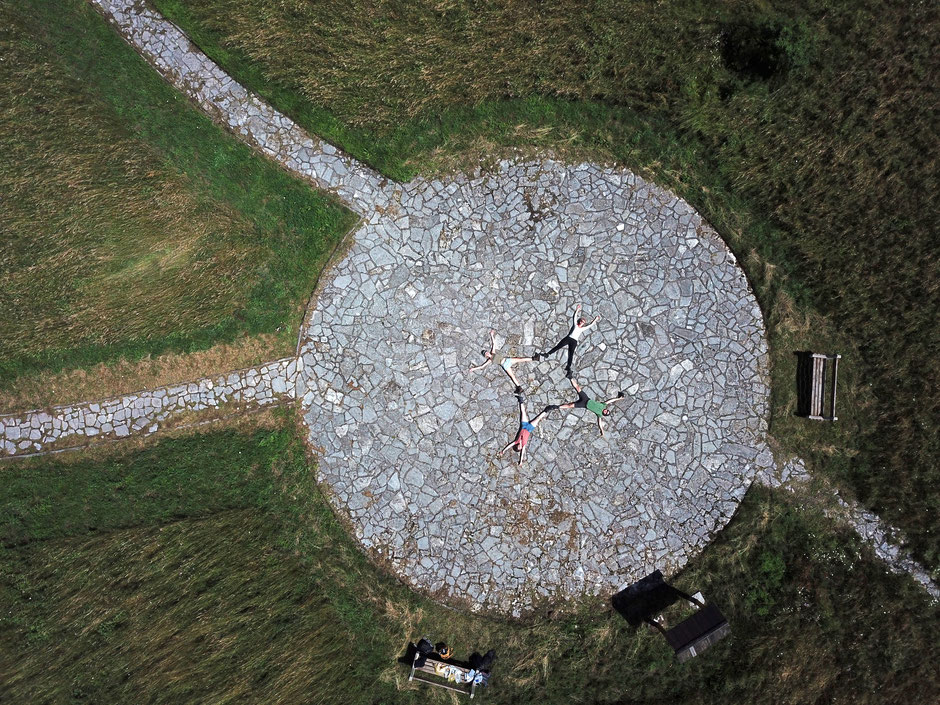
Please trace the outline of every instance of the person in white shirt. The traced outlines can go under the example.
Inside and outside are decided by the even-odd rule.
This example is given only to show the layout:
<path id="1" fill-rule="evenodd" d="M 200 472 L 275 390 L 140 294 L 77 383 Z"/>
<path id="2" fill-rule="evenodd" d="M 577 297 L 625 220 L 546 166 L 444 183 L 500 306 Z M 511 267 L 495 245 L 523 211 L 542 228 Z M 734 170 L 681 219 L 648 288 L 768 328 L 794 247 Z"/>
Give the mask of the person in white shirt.
<path id="1" fill-rule="evenodd" d="M 566 336 L 562 338 L 557 345 L 547 352 L 532 356 L 536 359 L 552 355 L 563 347 L 567 346 L 566 376 L 571 379 L 573 375 L 572 370 L 572 364 L 575 350 L 583 333 L 592 327 L 600 320 L 600 316 L 596 316 L 589 324 L 584 317 L 580 317 L 581 304 L 578 304 L 575 309 L 572 320 L 572 325 Z"/>

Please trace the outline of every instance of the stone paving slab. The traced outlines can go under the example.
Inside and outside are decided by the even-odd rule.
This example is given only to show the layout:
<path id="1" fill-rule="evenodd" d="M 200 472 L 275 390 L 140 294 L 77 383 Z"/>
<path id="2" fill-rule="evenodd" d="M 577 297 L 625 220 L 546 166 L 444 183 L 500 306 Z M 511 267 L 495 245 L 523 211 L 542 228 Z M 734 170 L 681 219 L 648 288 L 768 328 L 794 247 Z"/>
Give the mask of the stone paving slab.
<path id="1" fill-rule="evenodd" d="M 316 303 L 305 330 L 297 390 L 314 445 L 323 448 L 319 469 L 335 507 L 349 518 L 360 542 L 417 587 L 447 602 L 518 615 L 547 600 L 614 590 L 656 568 L 673 573 L 730 519 L 755 474 L 774 463 L 765 439 L 768 403 L 767 350 L 760 310 L 729 249 L 686 203 L 625 170 L 542 161 L 501 164 L 496 173 L 408 183 L 387 213 L 373 213 Z M 518 409 L 508 377 L 495 365 L 471 376 L 463 370 L 479 362 L 491 328 L 497 331 L 502 352 L 523 355 L 548 348 L 567 331 L 574 304 L 603 317 L 578 348 L 577 379 L 592 397 L 605 399 L 623 389 L 629 398 L 615 410 L 605 439 L 582 411 L 554 413 L 539 427 L 524 466 L 494 456 L 518 429 Z M 560 352 L 555 359 L 516 368 L 535 410 L 573 399 Z"/>
<path id="2" fill-rule="evenodd" d="M 773 463 L 764 439 L 767 406 L 766 349 L 759 309 L 728 249 L 684 202 L 626 171 L 585 164 L 569 168 L 551 161 L 501 165 L 497 174 L 395 185 L 301 130 L 229 79 L 173 26 L 139 0 L 91 0 L 169 80 L 211 115 L 285 166 L 334 191 L 366 219 L 354 245 L 304 326 L 297 389 L 313 446 L 323 450 L 319 472 L 336 510 L 348 517 L 364 548 L 385 560 L 416 587 L 452 603 L 518 615 L 542 601 L 617 587 L 655 568 L 676 571 L 728 521 L 755 473 Z M 580 351 L 579 378 L 592 395 L 605 397 L 622 388 L 629 396 L 603 440 L 579 414 L 557 415 L 542 425 L 528 465 L 520 470 L 492 455 L 516 433 L 516 411 L 506 380 L 496 368 L 469 379 L 460 369 L 475 363 L 491 326 L 501 332 L 503 345 L 527 354 L 535 344 L 547 349 L 565 330 L 575 301 L 605 318 Z M 533 404 L 564 401 L 572 395 L 555 361 L 524 372 Z"/>
<path id="3" fill-rule="evenodd" d="M 293 398 L 297 367 L 295 358 L 285 358 L 261 366 L 182 384 L 174 385 L 109 399 L 0 416 L 0 458 L 31 454 L 63 447 L 79 446 L 93 442 L 125 438 L 131 435 L 147 435 L 158 431 L 163 425 L 182 414 L 217 409 L 224 405 L 257 407 L 275 404 Z"/>

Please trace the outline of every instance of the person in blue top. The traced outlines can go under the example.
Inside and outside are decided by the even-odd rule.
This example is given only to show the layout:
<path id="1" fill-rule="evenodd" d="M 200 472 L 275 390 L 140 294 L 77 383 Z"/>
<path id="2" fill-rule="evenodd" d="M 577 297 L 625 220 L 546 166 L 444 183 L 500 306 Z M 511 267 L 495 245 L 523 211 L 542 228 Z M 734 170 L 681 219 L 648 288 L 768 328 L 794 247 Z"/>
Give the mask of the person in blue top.
<path id="1" fill-rule="evenodd" d="M 526 408 L 526 398 L 521 387 L 517 386 L 515 391 L 520 410 L 520 425 L 515 439 L 508 444 L 496 454 L 499 459 L 505 452 L 511 448 L 520 453 L 519 462 L 520 467 L 523 463 L 527 445 L 531 435 L 542 420 L 548 410 L 548 406 L 530 420 Z"/>
<path id="2" fill-rule="evenodd" d="M 609 416 L 611 411 L 608 406 L 618 402 L 625 398 L 624 392 L 619 392 L 617 396 L 602 402 L 590 398 L 582 389 L 574 379 L 570 379 L 571 383 L 573 387 L 578 394 L 578 400 L 561 405 L 550 405 L 542 412 L 558 409 L 562 409 L 583 408 L 595 414 L 597 418 L 597 423 L 601 436 L 604 436 L 604 424 L 603 419 Z"/>

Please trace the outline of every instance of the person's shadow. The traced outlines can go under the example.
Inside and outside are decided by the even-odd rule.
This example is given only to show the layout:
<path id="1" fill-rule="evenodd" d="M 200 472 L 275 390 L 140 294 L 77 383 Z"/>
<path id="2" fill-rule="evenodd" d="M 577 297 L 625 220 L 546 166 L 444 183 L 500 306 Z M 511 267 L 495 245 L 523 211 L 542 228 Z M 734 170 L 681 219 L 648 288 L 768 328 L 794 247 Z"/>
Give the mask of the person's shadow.
<path id="1" fill-rule="evenodd" d="M 796 376 L 797 400 L 796 416 L 806 417 L 810 416 L 812 389 L 813 365 L 812 353 L 808 351 L 793 351 L 797 357 Z"/>

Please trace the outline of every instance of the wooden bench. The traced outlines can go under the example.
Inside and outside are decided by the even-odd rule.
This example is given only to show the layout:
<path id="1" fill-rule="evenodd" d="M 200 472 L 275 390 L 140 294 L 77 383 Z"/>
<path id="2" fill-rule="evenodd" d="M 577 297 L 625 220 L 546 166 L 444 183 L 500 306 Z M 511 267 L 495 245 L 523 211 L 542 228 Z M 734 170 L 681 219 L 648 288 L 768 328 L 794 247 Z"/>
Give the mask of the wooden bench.
<path id="1" fill-rule="evenodd" d="M 834 421 L 838 418 L 835 414 L 838 367 L 841 354 L 825 354 L 806 352 L 799 352 L 797 370 L 798 402 L 797 414 L 813 420 L 824 420 Z M 827 397 L 829 409 L 828 415 L 825 411 Z"/>
<path id="2" fill-rule="evenodd" d="M 416 651 L 412 664 L 409 681 L 417 680 L 453 691 L 469 695 L 470 699 L 475 696 L 476 683 L 455 683 L 437 674 L 436 669 L 438 664 L 453 667 L 460 671 L 465 675 L 470 669 L 448 662 L 428 657 L 422 666 L 418 667 L 415 665 L 421 656 Z"/>
<path id="3" fill-rule="evenodd" d="M 672 648 L 679 662 L 684 662 L 700 653 L 730 633 L 730 626 L 717 607 L 712 604 L 705 604 L 692 615 L 664 633 L 667 641 Z"/>

